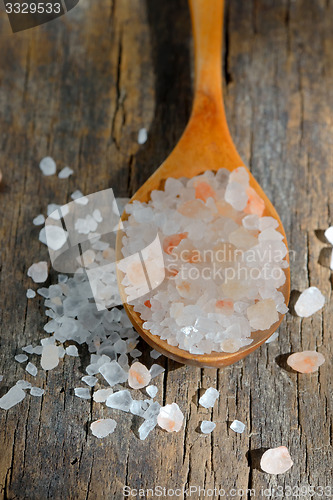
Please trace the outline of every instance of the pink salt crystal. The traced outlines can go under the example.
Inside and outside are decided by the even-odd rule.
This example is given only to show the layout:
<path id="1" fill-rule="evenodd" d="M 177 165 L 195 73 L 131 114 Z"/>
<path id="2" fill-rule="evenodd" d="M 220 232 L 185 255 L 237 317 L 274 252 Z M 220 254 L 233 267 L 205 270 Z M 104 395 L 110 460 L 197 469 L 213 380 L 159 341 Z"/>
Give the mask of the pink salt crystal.
<path id="1" fill-rule="evenodd" d="M 157 417 L 157 422 L 160 427 L 168 432 L 177 432 L 181 429 L 184 418 L 184 416 L 179 407 L 176 403 L 171 403 L 173 404 L 168 404 L 160 409 L 160 411 Z"/>
<path id="2" fill-rule="evenodd" d="M 255 304 L 247 308 L 247 316 L 249 320 L 251 327 L 256 330 L 265 330 L 271 327 L 279 318 L 274 300 L 272 299 L 267 299 L 258 302 Z"/>
<path id="3" fill-rule="evenodd" d="M 178 208 L 178 212 L 179 212 L 183 215 L 190 218 L 200 218 L 198 217 L 204 218 L 210 215 L 212 213 L 211 212 L 205 205 L 201 200 L 196 199 L 194 200 L 190 200 L 184 203 Z"/>
<path id="4" fill-rule="evenodd" d="M 188 234 L 186 231 L 185 233 L 175 234 L 166 237 L 163 242 L 163 249 L 165 253 L 170 254 L 171 254 L 173 249 L 178 246 L 178 245 L 183 239 L 187 238 Z"/>
<path id="5" fill-rule="evenodd" d="M 215 199 L 216 197 L 216 193 L 212 187 L 206 182 L 200 182 L 195 185 L 195 198 L 198 199 L 203 200 L 201 201 L 206 202 L 208 198 L 212 198 Z"/>
<path id="6" fill-rule="evenodd" d="M 295 353 L 289 356 L 287 360 L 287 364 L 293 369 L 301 373 L 312 373 L 318 371 L 319 366 L 320 366 L 325 362 L 325 358 L 322 354 L 315 351 L 304 351 L 302 352 Z"/>
<path id="7" fill-rule="evenodd" d="M 233 300 L 229 299 L 226 299 L 222 300 L 218 300 L 216 303 L 216 309 L 221 313 L 224 315 L 230 315 L 233 313 L 234 309 L 234 304 Z"/>
<path id="8" fill-rule="evenodd" d="M 293 463 L 290 456 L 288 449 L 284 446 L 280 446 L 280 447 L 269 449 L 262 455 L 260 463 L 261 469 L 265 472 L 272 474 L 281 474 L 286 472 L 292 467 Z"/>
<path id="9" fill-rule="evenodd" d="M 265 204 L 264 200 L 260 197 L 252 187 L 248 187 L 246 191 L 246 192 L 248 196 L 248 201 L 246 206 L 244 210 L 245 213 L 250 214 L 255 214 L 261 217 L 265 209 Z"/>
<path id="10" fill-rule="evenodd" d="M 134 389 L 139 389 L 144 387 L 148 385 L 151 379 L 151 375 L 149 371 L 143 364 L 139 362 L 134 362 L 129 370 L 128 377 L 128 385 Z"/>

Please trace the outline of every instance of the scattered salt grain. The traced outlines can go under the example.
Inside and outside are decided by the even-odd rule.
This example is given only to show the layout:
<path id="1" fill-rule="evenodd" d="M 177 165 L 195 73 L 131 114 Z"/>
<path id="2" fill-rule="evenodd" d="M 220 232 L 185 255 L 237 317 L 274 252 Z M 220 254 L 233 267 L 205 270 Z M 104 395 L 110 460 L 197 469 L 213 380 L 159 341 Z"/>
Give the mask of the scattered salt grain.
<path id="1" fill-rule="evenodd" d="M 24 354 L 19 354 L 17 355 L 16 355 L 14 359 L 18 362 L 21 363 L 22 363 L 28 360 L 28 356 Z"/>
<path id="2" fill-rule="evenodd" d="M 44 215 L 40 214 L 33 219 L 33 224 L 37 226 L 39 226 L 43 224 L 44 224 L 45 220 L 45 219 Z"/>
<path id="3" fill-rule="evenodd" d="M 45 390 L 37 387 L 31 387 L 30 392 L 31 395 L 37 397 L 42 397 L 45 392 Z"/>
<path id="4" fill-rule="evenodd" d="M 330 226 L 327 230 L 326 228 L 325 234 L 324 232 L 326 238 L 331 245 L 333 245 L 333 226 Z"/>
<path id="5" fill-rule="evenodd" d="M 77 347 L 74 345 L 69 345 L 65 350 L 67 355 L 75 357 L 78 357 L 79 355 Z"/>
<path id="6" fill-rule="evenodd" d="M 34 298 L 36 296 L 36 292 L 33 290 L 29 288 L 28 290 L 27 288 L 26 297 L 30 299 L 30 298 Z"/>
<path id="7" fill-rule="evenodd" d="M 93 396 L 93 400 L 96 402 L 102 403 L 106 401 L 109 396 L 113 393 L 113 389 L 111 388 L 107 388 L 109 389 L 100 389 L 94 392 Z"/>
<path id="8" fill-rule="evenodd" d="M 150 385 L 146 387 L 146 391 L 148 395 L 152 398 L 154 398 L 156 395 L 158 391 L 158 388 L 154 385 Z"/>
<path id="9" fill-rule="evenodd" d="M 106 401 L 106 406 L 116 409 L 123 410 L 121 411 L 128 412 L 130 411 L 132 400 L 133 402 L 130 392 L 127 390 L 122 390 L 114 393 L 109 396 Z"/>
<path id="10" fill-rule="evenodd" d="M 32 345 L 30 343 L 30 345 L 23 347 L 22 350 L 27 353 L 30 354 L 34 353 L 34 349 Z"/>
<path id="11" fill-rule="evenodd" d="M 52 157 L 44 157 L 41 161 L 39 165 L 42 172 L 45 176 L 47 176 L 54 175 L 56 171 L 56 164 Z"/>
<path id="12" fill-rule="evenodd" d="M 41 261 L 39 262 L 31 265 L 27 271 L 27 275 L 32 278 L 32 280 L 36 283 L 41 283 L 45 282 L 48 276 L 48 265 L 46 261 Z"/>
<path id="13" fill-rule="evenodd" d="M 43 346 L 43 348 L 41 358 L 41 367 L 45 370 L 51 370 L 58 366 L 59 362 L 59 354 L 58 347 L 55 345 L 49 344 L 51 345 L 47 345 Z"/>
<path id="14" fill-rule="evenodd" d="M 66 166 L 59 172 L 58 177 L 58 178 L 62 179 L 66 179 L 67 178 L 75 172 L 70 168 L 67 166 Z"/>
<path id="15" fill-rule="evenodd" d="M 317 372 L 319 367 L 325 362 L 325 358 L 322 354 L 315 351 L 305 351 L 301 352 L 294 353 L 289 356 L 287 360 L 287 364 L 293 369 L 301 373 L 312 373 Z"/>
<path id="16" fill-rule="evenodd" d="M 84 196 L 80 190 L 76 190 L 71 194 L 71 198 L 78 204 L 83 205 L 87 205 L 89 201 L 88 197 Z"/>
<path id="17" fill-rule="evenodd" d="M 179 407 L 176 403 L 171 403 L 173 404 L 168 404 L 160 408 L 160 411 L 157 417 L 157 422 L 160 427 L 168 432 L 178 432 L 181 428 L 184 420 L 184 416 Z"/>
<path id="18" fill-rule="evenodd" d="M 154 378 L 159 375 L 165 372 L 165 368 L 157 364 L 153 364 L 149 371 L 150 371 L 151 377 L 152 378 Z"/>
<path id="19" fill-rule="evenodd" d="M 92 422 L 90 426 L 91 431 L 94 436 L 98 438 L 104 438 L 110 434 L 114 432 L 115 429 L 117 424 L 115 420 L 111 419 L 99 419 L 99 420 Z"/>
<path id="20" fill-rule="evenodd" d="M 19 388 L 26 390 L 24 389 L 29 389 L 33 386 L 32 385 L 29 381 L 23 380 L 19 380 L 16 382 L 16 386 L 21 387 Z"/>
<path id="21" fill-rule="evenodd" d="M 146 143 L 146 142 L 148 138 L 148 134 L 146 128 L 141 128 L 138 133 L 138 138 L 137 140 L 138 144 L 142 145 L 142 144 Z"/>
<path id="22" fill-rule="evenodd" d="M 200 428 L 202 433 L 205 434 L 209 434 L 215 429 L 216 425 L 215 423 L 210 421 L 205 420 L 201 422 L 201 424 Z"/>
<path id="23" fill-rule="evenodd" d="M 150 354 L 151 358 L 156 360 L 157 359 L 162 355 L 161 353 L 155 350 L 151 350 L 153 351 L 150 351 Z"/>
<path id="24" fill-rule="evenodd" d="M 136 362 L 132 364 L 129 370 L 128 377 L 128 383 L 131 388 L 135 389 L 139 389 L 144 387 L 148 385 L 151 379 L 151 374 L 147 368 L 140 362 Z"/>
<path id="25" fill-rule="evenodd" d="M 266 344 L 270 343 L 274 341 L 278 338 L 279 334 L 278 330 L 277 332 L 276 330 L 265 342 Z"/>
<path id="26" fill-rule="evenodd" d="M 149 419 L 144 421 L 141 425 L 138 430 L 140 439 L 143 440 L 145 440 L 149 434 L 156 426 L 157 422 L 156 417 Z"/>
<path id="27" fill-rule="evenodd" d="M 87 384 L 88 386 L 93 387 L 95 386 L 98 381 L 98 378 L 93 376 L 83 376 L 81 380 Z"/>
<path id="28" fill-rule="evenodd" d="M 48 246 L 49 249 L 56 251 L 63 247 L 67 240 L 69 234 L 65 230 L 60 227 L 56 225 L 48 225 L 41 229 L 39 236 L 39 240 L 43 243 Z"/>
<path id="29" fill-rule="evenodd" d="M 215 403 L 219 396 L 219 392 L 214 388 L 208 388 L 202 396 L 200 397 L 199 402 L 200 405 L 206 408 L 210 408 L 214 406 Z"/>
<path id="30" fill-rule="evenodd" d="M 26 370 L 30 375 L 35 376 L 36 376 L 38 372 L 37 368 L 33 363 L 29 362 L 26 367 Z"/>
<path id="31" fill-rule="evenodd" d="M 245 424 L 238 420 L 234 420 L 231 424 L 230 427 L 234 432 L 239 433 L 243 433 L 245 429 Z"/>
<path id="32" fill-rule="evenodd" d="M 325 298 L 318 288 L 314 287 L 309 287 L 301 293 L 294 307 L 296 314 L 301 317 L 308 317 L 312 315 L 321 309 L 322 309 L 325 303 Z"/>
<path id="33" fill-rule="evenodd" d="M 0 398 L 0 408 L 7 410 L 11 408 L 22 401 L 25 397 L 26 393 L 18 386 L 16 385 L 10 389 L 9 390 L 4 396 Z"/>
<path id="34" fill-rule="evenodd" d="M 284 446 L 280 446 L 280 447 L 269 449 L 261 456 L 260 466 L 263 471 L 272 474 L 281 474 L 286 472 L 292 467 L 293 463 L 290 456 L 288 449 Z"/>
<path id="35" fill-rule="evenodd" d="M 90 389 L 88 388 L 84 388 L 78 387 L 80 388 L 74 388 L 74 390 L 75 396 L 76 396 L 82 399 L 91 399 Z"/>
<path id="36" fill-rule="evenodd" d="M 128 373 L 121 367 L 117 361 L 114 360 L 110 363 L 106 363 L 99 367 L 99 371 L 111 387 L 118 383 L 122 383 L 127 381 L 128 377 Z"/>

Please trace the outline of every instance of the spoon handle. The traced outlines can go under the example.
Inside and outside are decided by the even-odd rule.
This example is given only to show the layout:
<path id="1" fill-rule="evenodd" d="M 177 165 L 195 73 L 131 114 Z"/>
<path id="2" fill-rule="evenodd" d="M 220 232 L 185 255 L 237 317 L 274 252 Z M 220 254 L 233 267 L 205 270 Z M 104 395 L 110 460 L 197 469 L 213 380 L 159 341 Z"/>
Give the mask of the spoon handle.
<path id="1" fill-rule="evenodd" d="M 224 0 L 189 0 L 192 22 L 195 53 L 195 93 L 194 108 L 203 95 L 213 101 L 219 106 L 223 107 L 222 100 L 222 42 L 223 22 Z"/>

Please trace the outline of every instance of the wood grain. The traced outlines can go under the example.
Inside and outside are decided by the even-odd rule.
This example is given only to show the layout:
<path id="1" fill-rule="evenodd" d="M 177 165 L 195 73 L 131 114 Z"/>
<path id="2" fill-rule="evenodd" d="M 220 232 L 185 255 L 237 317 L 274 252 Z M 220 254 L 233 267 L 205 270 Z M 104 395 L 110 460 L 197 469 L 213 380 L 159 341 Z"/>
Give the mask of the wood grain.
<path id="1" fill-rule="evenodd" d="M 332 223 L 333 3 L 325 0 L 236 0 L 227 2 L 224 41 L 224 92 L 228 122 L 238 151 L 276 207 L 286 231 L 290 249 L 295 252 L 291 270 L 293 290 L 301 290 L 310 285 L 318 286 L 328 299 L 323 311 L 304 321 L 289 314 L 281 325 L 279 341 L 262 347 L 242 361 L 221 371 L 182 366 L 162 358 L 166 372 L 157 379 L 159 402 L 177 401 L 187 417 L 184 430 L 171 436 L 158 429 L 143 443 L 136 436 L 137 421 L 113 410 L 119 427 L 109 440 L 95 440 L 88 431 L 90 420 L 112 414 L 110 410 L 74 397 L 73 390 L 84 370 L 80 359 L 68 359 L 49 374 L 40 371 L 34 383 L 47 389 L 43 399 L 28 397 L 18 406 L 0 414 L 0 494 L 7 499 L 123 499 L 122 486 L 149 488 L 158 485 L 170 488 L 196 486 L 225 489 L 227 498 L 251 498 L 247 488 L 254 488 L 257 498 L 263 498 L 261 488 L 332 485 L 332 307 L 329 303 L 332 285 L 321 231 Z M 43 338 L 44 312 L 40 299 L 26 300 L 25 291 L 32 284 L 25 274 L 31 263 L 48 256 L 45 247 L 38 243 L 38 228 L 32 227 L 32 219 L 51 202 L 64 203 L 77 187 L 86 193 L 113 186 L 118 196 L 132 195 L 165 158 L 181 135 L 189 116 L 192 96 L 190 20 L 186 1 L 100 0 L 96 2 L 83 1 L 66 16 L 44 26 L 11 36 L 5 15 L 0 11 L 0 167 L 5 177 L 0 189 L 0 310 L 0 373 L 4 375 L 0 395 L 24 374 L 22 366 L 12 360 L 19 347 Z M 320 350 L 328 359 L 317 375 L 301 376 L 282 369 L 285 353 L 308 348 Z M 258 458 L 265 447 L 288 445 L 295 465 L 285 476 L 268 476 L 257 469 Z M 76 172 L 69 180 L 42 177 L 37 162 L 48 153 L 56 159 L 59 169 L 68 163 Z M 218 387 L 220 399 L 211 412 L 196 405 L 201 391 L 210 386 Z M 218 424 L 211 436 L 201 436 L 197 427 L 203 419 L 211 419 Z M 248 424 L 244 435 L 235 435 L 228 427 L 234 417 Z M 149 140 L 143 147 L 137 144 L 137 132 L 143 125 L 149 129 Z M 231 489 L 245 489 L 243 494 L 231 496 Z"/>

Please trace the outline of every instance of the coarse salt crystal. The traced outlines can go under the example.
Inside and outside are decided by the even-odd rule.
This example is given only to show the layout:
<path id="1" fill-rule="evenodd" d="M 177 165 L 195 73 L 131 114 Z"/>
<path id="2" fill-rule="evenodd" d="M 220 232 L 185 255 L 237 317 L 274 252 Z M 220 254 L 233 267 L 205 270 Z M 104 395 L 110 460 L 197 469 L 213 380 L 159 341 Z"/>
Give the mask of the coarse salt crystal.
<path id="1" fill-rule="evenodd" d="M 52 157 L 44 157 L 41 161 L 39 165 L 40 168 L 43 174 L 46 176 L 54 175 L 56 171 L 56 164 Z"/>
<path id="2" fill-rule="evenodd" d="M 34 298 L 36 296 L 36 292 L 33 290 L 29 288 L 30 289 L 27 289 L 26 293 L 26 297 L 29 298 Z"/>
<path id="3" fill-rule="evenodd" d="M 214 388 L 211 387 L 206 390 L 204 394 L 200 397 L 199 402 L 200 405 L 206 408 L 208 408 L 213 407 L 215 403 L 219 396 L 219 392 Z"/>
<path id="4" fill-rule="evenodd" d="M 114 432 L 115 429 L 117 424 L 115 420 L 111 419 L 99 419 L 99 420 L 92 422 L 90 426 L 91 431 L 94 436 L 98 438 L 104 438 L 110 434 Z"/>
<path id="5" fill-rule="evenodd" d="M 148 395 L 152 398 L 154 398 L 156 395 L 158 391 L 158 388 L 154 385 L 150 385 L 146 387 L 146 391 Z"/>
<path id="6" fill-rule="evenodd" d="M 83 376 L 81 380 L 87 384 L 88 386 L 93 387 L 95 386 L 98 381 L 98 378 L 93 376 Z"/>
<path id="7" fill-rule="evenodd" d="M 77 347 L 74 345 L 69 345 L 65 350 L 66 354 L 73 357 L 78 357 L 79 355 Z"/>
<path id="8" fill-rule="evenodd" d="M 109 396 L 106 401 L 106 406 L 116 409 L 123 410 L 121 411 L 129 412 L 130 408 L 131 408 L 132 398 L 130 392 L 127 390 L 122 390 L 114 393 Z"/>
<path id="9" fill-rule="evenodd" d="M 31 265 L 27 271 L 27 275 L 32 278 L 32 280 L 36 283 L 41 283 L 45 282 L 48 276 L 48 265 L 46 261 L 41 261 L 39 262 Z"/>
<path id="10" fill-rule="evenodd" d="M 59 354 L 58 347 L 55 345 L 50 344 L 43 346 L 43 348 L 41 358 L 41 367 L 45 370 L 51 370 L 55 368 L 59 363 Z"/>
<path id="11" fill-rule="evenodd" d="M 216 425 L 215 423 L 210 421 L 205 420 L 201 422 L 200 428 L 202 433 L 205 434 L 209 434 L 215 429 Z"/>
<path id="12" fill-rule="evenodd" d="M 11 408 L 22 401 L 25 398 L 26 394 L 20 387 L 16 385 L 11 388 L 5 395 L 0 398 L 0 408 L 7 410 Z"/>
<path id="13" fill-rule="evenodd" d="M 62 179 L 66 179 L 67 178 L 75 172 L 70 168 L 67 166 L 66 166 L 59 172 L 58 177 L 58 178 Z"/>
<path id="14" fill-rule="evenodd" d="M 33 363 L 29 362 L 26 367 L 26 370 L 30 375 L 35 376 L 36 376 L 38 371 L 36 366 Z"/>
<path id="15" fill-rule="evenodd" d="M 48 246 L 48 248 L 54 251 L 60 250 L 66 242 L 68 237 L 68 233 L 63 229 L 56 225 L 49 224 L 42 228 L 39 234 L 39 238 L 41 242 Z"/>
<path id="16" fill-rule="evenodd" d="M 33 219 L 33 224 L 37 226 L 44 224 L 45 220 L 45 219 L 44 215 L 40 214 Z"/>
<path id="17" fill-rule="evenodd" d="M 325 358 L 322 354 L 315 351 L 305 351 L 301 352 L 294 353 L 289 356 L 287 360 L 287 364 L 293 369 L 301 373 L 310 373 L 317 372 L 319 367 L 325 362 Z"/>
<path id="18" fill-rule="evenodd" d="M 134 389 L 139 389 L 144 387 L 148 385 L 151 379 L 151 375 L 149 371 L 141 362 L 136 362 L 132 364 L 129 370 L 128 377 L 128 385 Z"/>
<path id="19" fill-rule="evenodd" d="M 261 456 L 260 466 L 263 471 L 272 474 L 281 474 L 286 472 L 292 467 L 293 463 L 290 456 L 288 449 L 284 446 L 280 446 L 280 447 L 269 449 Z"/>
<path id="20" fill-rule="evenodd" d="M 152 378 L 154 378 L 159 375 L 165 372 L 165 368 L 157 364 L 153 364 L 149 371 L 150 371 L 151 377 Z"/>
<path id="21" fill-rule="evenodd" d="M 324 232 L 326 238 L 331 245 L 333 245 L 333 226 L 330 226 L 329 228 L 325 230 L 325 234 Z"/>
<path id="22" fill-rule="evenodd" d="M 31 387 L 30 392 L 31 395 L 37 397 L 41 397 L 45 392 L 45 390 L 37 387 Z"/>
<path id="23" fill-rule="evenodd" d="M 279 318 L 274 300 L 270 299 L 266 299 L 258 302 L 255 304 L 247 308 L 247 316 L 249 320 L 251 327 L 256 330 L 266 330 L 272 326 Z"/>
<path id="24" fill-rule="evenodd" d="M 137 140 L 140 145 L 144 144 L 147 140 L 148 138 L 148 134 L 146 128 L 141 128 L 138 133 L 138 138 Z"/>
<path id="25" fill-rule="evenodd" d="M 168 432 L 178 432 L 181 428 L 184 420 L 184 416 L 179 407 L 176 403 L 171 403 L 173 404 L 168 404 L 163 407 L 161 407 L 159 413 L 157 417 L 157 422 L 160 427 Z"/>
<path id="26" fill-rule="evenodd" d="M 231 423 L 230 427 L 234 432 L 239 433 L 243 433 L 245 429 L 245 424 L 238 420 L 235 420 Z"/>
<path id="27" fill-rule="evenodd" d="M 24 354 L 19 354 L 17 355 L 16 355 L 14 359 L 18 362 L 21 363 L 22 363 L 28 360 L 28 356 Z"/>
<path id="28" fill-rule="evenodd" d="M 78 387 L 80 388 L 74 388 L 74 390 L 75 396 L 76 396 L 82 399 L 91 399 L 90 389 L 88 388 L 84 388 Z"/>
<path id="29" fill-rule="evenodd" d="M 93 396 L 93 400 L 96 402 L 105 402 L 109 396 L 113 393 L 113 389 L 111 388 L 107 388 L 109 389 L 100 389 L 94 392 Z"/>
<path id="30" fill-rule="evenodd" d="M 312 315 L 324 307 L 325 302 L 325 298 L 318 288 L 314 287 L 309 287 L 301 293 L 294 307 L 296 314 L 301 317 L 308 317 Z"/>

